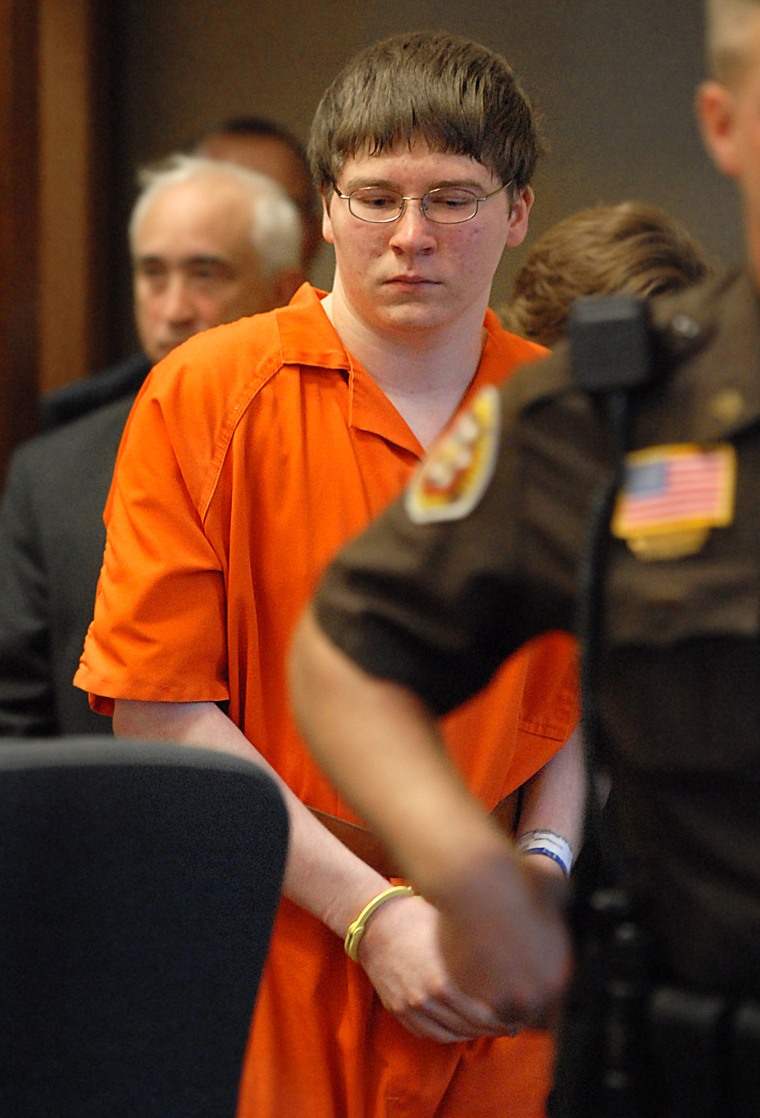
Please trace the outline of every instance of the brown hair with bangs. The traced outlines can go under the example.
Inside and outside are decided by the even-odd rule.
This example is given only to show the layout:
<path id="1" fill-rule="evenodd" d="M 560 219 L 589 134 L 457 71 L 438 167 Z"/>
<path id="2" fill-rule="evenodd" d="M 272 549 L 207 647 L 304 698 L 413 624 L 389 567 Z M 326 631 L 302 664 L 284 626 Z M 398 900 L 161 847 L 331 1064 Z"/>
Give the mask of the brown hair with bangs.
<path id="1" fill-rule="evenodd" d="M 541 147 L 534 109 L 504 57 L 471 40 L 441 32 L 424 31 L 392 36 L 371 45 L 353 57 L 332 82 L 320 101 L 312 125 L 308 149 L 313 174 L 320 186 L 329 188 L 335 184 L 347 159 L 361 154 L 374 155 L 423 138 L 433 150 L 468 156 L 480 162 L 506 183 L 512 181 L 519 190 L 530 182 Z"/>

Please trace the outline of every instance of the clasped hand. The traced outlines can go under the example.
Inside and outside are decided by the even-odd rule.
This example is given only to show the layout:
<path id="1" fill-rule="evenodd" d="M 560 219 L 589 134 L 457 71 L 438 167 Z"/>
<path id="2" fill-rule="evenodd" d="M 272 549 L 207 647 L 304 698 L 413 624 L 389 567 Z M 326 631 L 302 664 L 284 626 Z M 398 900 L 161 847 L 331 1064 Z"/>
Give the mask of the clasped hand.
<path id="1" fill-rule="evenodd" d="M 413 1034 L 445 1043 L 464 1041 L 480 1036 L 515 1035 L 522 1022 L 502 1019 L 486 1002 L 466 993 L 455 984 L 447 970 L 441 950 L 441 914 L 421 897 L 402 897 L 384 904 L 369 921 L 359 948 L 359 960 L 384 1006 Z"/>

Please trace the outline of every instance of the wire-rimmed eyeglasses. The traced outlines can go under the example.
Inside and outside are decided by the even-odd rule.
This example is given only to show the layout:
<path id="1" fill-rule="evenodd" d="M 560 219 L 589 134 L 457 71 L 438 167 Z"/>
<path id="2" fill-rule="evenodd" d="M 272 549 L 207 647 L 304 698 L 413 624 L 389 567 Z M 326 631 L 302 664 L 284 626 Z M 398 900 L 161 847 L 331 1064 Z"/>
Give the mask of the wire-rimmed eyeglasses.
<path id="1" fill-rule="evenodd" d="M 407 201 L 419 201 L 420 211 L 427 220 L 439 224 L 459 224 L 473 219 L 477 214 L 479 205 L 508 188 L 513 179 L 481 197 L 467 188 L 445 186 L 433 189 L 420 196 L 404 196 L 400 192 L 381 186 L 371 186 L 361 187 L 348 194 L 341 193 L 336 184 L 335 191 L 337 197 L 348 202 L 349 211 L 355 218 L 372 223 L 386 223 L 398 220 L 404 212 Z"/>

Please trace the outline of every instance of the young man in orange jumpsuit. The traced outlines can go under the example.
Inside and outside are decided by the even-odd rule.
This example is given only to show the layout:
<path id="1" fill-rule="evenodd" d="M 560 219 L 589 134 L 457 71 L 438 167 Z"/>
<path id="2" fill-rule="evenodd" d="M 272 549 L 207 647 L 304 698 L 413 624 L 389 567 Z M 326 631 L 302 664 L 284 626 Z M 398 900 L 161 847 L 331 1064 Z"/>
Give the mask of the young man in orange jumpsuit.
<path id="1" fill-rule="evenodd" d="M 481 386 L 502 381 L 516 365 L 544 351 L 505 332 L 487 306 L 492 279 L 503 250 L 524 240 L 533 196 L 530 182 L 539 146 L 530 107 L 505 60 L 477 44 L 446 35 L 422 33 L 389 39 L 359 54 L 333 82 L 317 110 L 309 146 L 324 202 L 323 234 L 336 250 L 335 283 L 329 296 L 304 285 L 287 308 L 212 331 L 182 346 L 153 371 L 129 419 L 107 511 L 108 536 L 95 613 L 76 680 L 120 735 L 166 739 L 232 750 L 262 764 L 279 778 L 291 813 L 291 842 L 282 903 L 260 992 L 243 1076 L 239 1114 L 247 1118 L 540 1117 L 548 1087 L 552 1049 L 544 1033 L 521 1033 L 452 984 L 439 955 L 437 911 L 421 897 L 393 891 L 363 924 L 367 932 L 349 958 L 343 947 L 349 926 L 397 875 L 314 764 L 298 736 L 288 705 L 284 666 L 294 624 L 328 559 L 399 493 L 435 437 Z M 508 663 L 486 693 L 449 720 L 444 730 L 453 757 L 488 810 L 521 788 L 518 834 L 547 828 L 576 845 L 582 816 L 583 772 L 577 743 L 573 645 L 557 634 Z M 537 857 L 547 878 L 563 872 L 552 858 Z"/>

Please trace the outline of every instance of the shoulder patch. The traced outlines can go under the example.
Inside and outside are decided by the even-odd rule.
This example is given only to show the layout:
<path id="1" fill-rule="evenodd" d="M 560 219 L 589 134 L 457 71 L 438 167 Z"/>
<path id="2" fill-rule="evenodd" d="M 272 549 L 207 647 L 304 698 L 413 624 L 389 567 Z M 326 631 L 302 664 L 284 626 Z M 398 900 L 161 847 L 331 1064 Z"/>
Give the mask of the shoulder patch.
<path id="1" fill-rule="evenodd" d="M 729 444 L 700 445 L 675 444 L 648 448 L 628 454 L 622 487 L 618 495 L 611 523 L 612 534 L 626 542 L 629 548 L 642 559 L 672 559 L 698 553 L 712 529 L 724 527 L 733 521 L 736 475 L 735 449 Z"/>
<path id="2" fill-rule="evenodd" d="M 440 439 L 418 471 L 407 490 L 404 499 L 407 514 L 414 523 L 422 524 L 463 518 L 476 506 L 492 477 L 495 469 L 500 428 L 500 401 L 498 389 L 488 385 L 478 393 L 469 409 L 457 418 L 448 432 Z"/>

